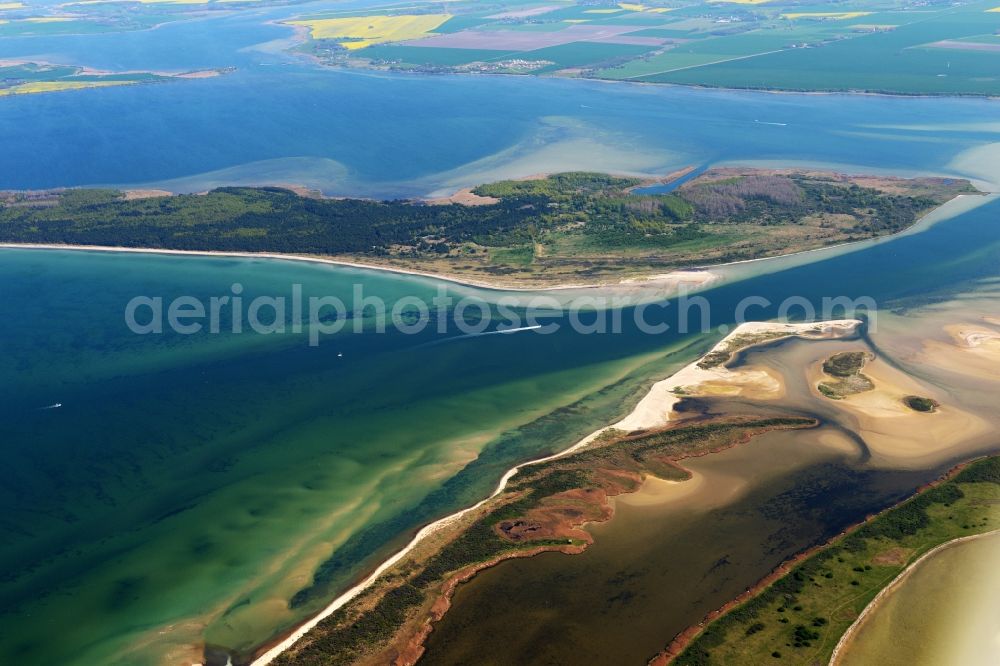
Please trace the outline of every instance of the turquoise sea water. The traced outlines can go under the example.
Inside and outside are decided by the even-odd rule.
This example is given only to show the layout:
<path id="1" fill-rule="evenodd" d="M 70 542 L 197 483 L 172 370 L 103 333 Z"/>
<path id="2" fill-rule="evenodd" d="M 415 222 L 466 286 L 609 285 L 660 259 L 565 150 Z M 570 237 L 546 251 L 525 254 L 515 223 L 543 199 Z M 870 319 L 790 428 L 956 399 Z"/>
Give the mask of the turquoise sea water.
<path id="1" fill-rule="evenodd" d="M 311 347 L 296 335 L 133 335 L 122 314 L 132 296 L 224 295 L 241 282 L 245 297 L 286 294 L 298 282 L 308 294 L 348 296 L 356 283 L 387 300 L 433 296 L 438 283 L 425 279 L 280 261 L 0 249 L 0 443 L 5 463 L 0 468 L 1 663 L 176 663 L 187 645 L 201 640 L 242 653 L 312 612 L 421 525 L 485 495 L 512 463 L 563 447 L 627 411 L 649 383 L 692 359 L 720 336 L 739 298 L 755 293 L 776 302 L 787 296 L 872 296 L 884 305 L 943 296 L 979 285 L 1000 273 L 996 201 L 923 231 L 803 265 L 781 260 L 732 271 L 733 280 L 704 294 L 713 305 L 709 334 L 647 336 L 628 323 L 621 334 L 493 335 L 427 344 L 454 334 L 345 334 Z M 232 14 L 131 34 L 3 40 L 0 58 L 44 54 L 48 60 L 111 68 L 179 69 L 236 66 L 236 73 L 214 79 L 4 99 L 0 104 L 0 188 L 172 182 L 179 190 L 233 182 L 303 182 L 337 195 L 408 196 L 545 170 L 583 168 L 651 172 L 729 160 L 848 165 L 869 171 L 954 173 L 998 182 L 994 101 L 750 94 L 532 79 L 410 76 L 321 71 L 254 45 L 289 36 L 288 29 L 262 23 L 288 9 Z M 775 315 L 773 308 L 754 311 L 761 320 Z"/>
<path id="2" fill-rule="evenodd" d="M 223 620 L 213 616 L 208 638 L 234 648 L 275 630 L 256 615 L 274 598 L 284 607 L 293 594 L 309 586 L 312 571 L 338 547 L 339 560 L 324 576 L 332 586 L 343 585 L 363 562 L 421 523 L 483 495 L 512 462 L 561 445 L 619 412 L 642 378 L 663 368 L 642 366 L 663 353 L 664 343 L 654 339 L 628 347 L 544 336 L 526 349 L 512 336 L 492 336 L 427 347 L 424 340 L 396 334 L 351 334 L 310 348 L 302 337 L 210 336 L 142 338 L 124 328 L 123 304 L 136 293 L 216 295 L 241 280 L 245 295 L 285 293 L 292 282 L 306 284 L 306 293 L 346 294 L 359 272 L 271 262 L 4 250 L 1 256 L 5 320 L 2 401 L 4 548 L 4 656 L 95 664 L 115 654 L 119 644 L 188 616 L 230 610 Z M 430 294 L 429 281 L 367 273 L 364 288 L 384 298 Z M 333 587 L 324 587 L 302 602 L 296 613 L 276 613 L 280 625 L 316 608 Z M 492 448 L 456 478 L 450 479 L 487 443 Z M 151 657 L 144 652 L 126 660 L 142 664 Z M 544 418 L 559 407 L 566 410 L 557 420 Z M 632 370 L 636 376 L 615 387 Z"/>

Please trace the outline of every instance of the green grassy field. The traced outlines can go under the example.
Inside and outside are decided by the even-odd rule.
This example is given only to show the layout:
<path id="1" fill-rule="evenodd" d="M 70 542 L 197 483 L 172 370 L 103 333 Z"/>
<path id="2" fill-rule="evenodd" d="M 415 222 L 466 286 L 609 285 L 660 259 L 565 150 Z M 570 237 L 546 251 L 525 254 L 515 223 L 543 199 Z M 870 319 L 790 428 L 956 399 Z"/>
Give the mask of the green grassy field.
<path id="1" fill-rule="evenodd" d="M 0 67 L 0 96 L 44 93 L 56 91 L 121 84 L 151 83 L 169 81 L 173 77 L 147 72 L 113 73 L 82 73 L 82 68 L 71 66 L 42 64 L 29 62 Z"/>
<path id="2" fill-rule="evenodd" d="M 826 663 L 842 635 L 880 590 L 890 583 L 905 567 L 931 548 L 963 536 L 991 531 L 1000 526 L 1000 458 L 994 457 L 973 464 L 951 479 L 890 510 L 805 560 L 763 591 L 707 626 L 673 663 L 689 666 L 706 666 L 712 664 L 803 664 Z"/>
<path id="3" fill-rule="evenodd" d="M 115 12 L 104 12 L 94 8 L 92 12 L 100 12 L 100 16 L 96 16 L 92 19 L 86 16 L 76 17 L 71 20 L 49 21 L 19 20 L 18 18 L 5 16 L 0 11 L 0 37 L 91 34 L 148 29 L 165 22 L 176 19 L 178 15 L 170 15 L 159 13 L 138 13 L 119 14 Z"/>
<path id="4" fill-rule="evenodd" d="M 987 37 L 1000 28 L 1000 13 L 986 13 L 987 5 L 981 4 L 923 14 L 911 13 L 875 14 L 837 23 L 849 32 L 829 34 L 842 38 L 809 48 L 783 48 L 780 30 L 767 31 L 775 41 L 760 40 L 760 55 L 739 60 L 732 60 L 679 71 L 644 74 L 637 79 L 642 81 L 742 88 L 760 88 L 794 90 L 861 91 L 912 94 L 1000 94 L 1000 53 L 931 48 L 926 45 L 939 41 Z M 852 32 L 851 25 L 893 24 L 908 21 L 890 32 Z M 714 51 L 720 54 L 724 41 L 738 39 L 731 37 L 697 44 L 686 49 L 694 53 L 720 42 Z M 766 53 L 765 44 L 784 49 L 774 53 Z M 747 52 L 752 52 L 754 42 L 743 40 Z M 879 68 L 870 67 L 871 62 L 879 62 Z"/>
<path id="5" fill-rule="evenodd" d="M 0 80 L 7 81 L 17 81 L 22 82 L 55 80 L 74 75 L 79 71 L 77 67 L 67 66 L 44 66 L 33 63 L 25 63 L 19 65 L 0 67 Z"/>
<path id="6" fill-rule="evenodd" d="M 518 58 L 552 61 L 554 65 L 538 70 L 537 73 L 546 73 L 569 67 L 594 67 L 610 61 L 631 59 L 648 51 L 647 47 L 633 45 L 578 43 L 569 44 L 551 47 L 515 54 Z"/>

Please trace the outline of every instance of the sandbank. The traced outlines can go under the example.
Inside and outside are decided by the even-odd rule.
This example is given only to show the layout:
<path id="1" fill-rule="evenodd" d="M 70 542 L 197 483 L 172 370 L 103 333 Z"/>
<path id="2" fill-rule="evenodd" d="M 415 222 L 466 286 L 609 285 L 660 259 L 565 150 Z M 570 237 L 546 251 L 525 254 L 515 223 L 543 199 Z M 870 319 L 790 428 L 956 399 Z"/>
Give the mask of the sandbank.
<path id="1" fill-rule="evenodd" d="M 822 361 L 815 362 L 807 371 L 809 382 L 816 397 L 853 416 L 857 423 L 857 431 L 871 450 L 873 465 L 899 468 L 922 467 L 949 456 L 957 443 L 974 439 L 990 432 L 992 427 L 987 421 L 950 403 L 949 396 L 938 389 L 917 380 L 879 358 L 867 362 L 861 372 L 873 382 L 875 389 L 850 395 L 838 400 L 823 397 L 816 388 L 818 384 L 832 379 L 822 371 Z M 913 395 L 932 398 L 941 404 L 934 412 L 919 412 L 907 407 L 902 398 Z"/>
<path id="2" fill-rule="evenodd" d="M 921 362 L 955 373 L 993 381 L 1000 381 L 1000 331 L 981 324 L 954 323 L 943 327 L 951 340 L 926 340 L 918 356 Z M 998 318 L 985 315 L 982 320 L 988 324 L 998 325 Z"/>
<path id="3" fill-rule="evenodd" d="M 742 368 L 735 371 L 727 369 L 724 363 L 710 368 L 701 368 L 696 361 L 670 377 L 655 384 L 630 415 L 612 427 L 627 431 L 651 428 L 664 425 L 670 420 L 673 407 L 687 395 L 698 395 L 704 385 L 705 394 L 723 387 L 740 395 L 744 391 L 766 397 L 770 394 L 777 398 L 780 394 L 781 383 L 773 374 L 763 369 Z M 846 335 L 854 331 L 861 322 L 857 320 L 835 320 L 826 322 L 810 323 L 747 322 L 742 324 L 714 347 L 706 356 L 725 351 L 735 352 L 740 349 L 729 346 L 733 340 L 742 336 L 758 336 L 775 334 L 760 342 L 768 342 L 785 337 L 797 336 L 809 339 L 824 339 Z"/>

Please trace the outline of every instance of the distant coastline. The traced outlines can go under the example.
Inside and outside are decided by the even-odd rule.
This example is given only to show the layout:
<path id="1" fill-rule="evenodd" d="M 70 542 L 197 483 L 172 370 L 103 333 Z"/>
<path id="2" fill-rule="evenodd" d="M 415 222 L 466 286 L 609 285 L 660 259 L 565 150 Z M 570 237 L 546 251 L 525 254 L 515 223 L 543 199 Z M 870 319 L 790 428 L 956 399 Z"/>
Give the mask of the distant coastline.
<path id="1" fill-rule="evenodd" d="M 301 52 L 295 54 L 322 68 L 351 72 L 379 72 L 403 75 L 434 77 L 450 76 L 459 77 L 495 77 L 518 78 L 532 77 L 542 79 L 592 82 L 611 85 L 626 85 L 679 88 L 683 89 L 741 93 L 788 95 L 864 97 L 914 99 L 953 98 L 966 99 L 1000 100 L 1000 95 L 970 92 L 966 93 L 956 92 L 939 93 L 927 92 L 892 92 L 856 89 L 834 90 L 790 89 L 759 87 L 736 87 L 706 84 L 646 81 L 604 78 L 587 76 L 572 77 L 526 73 L 495 72 L 485 73 L 463 72 L 427 72 L 400 68 L 347 66 L 324 62 L 312 54 Z"/>
<path id="2" fill-rule="evenodd" d="M 361 58 L 354 58 L 346 62 L 327 61 L 304 48 L 317 41 L 312 35 L 309 27 L 291 22 L 287 19 L 276 19 L 267 23 L 294 30 L 290 39 L 295 45 L 286 51 L 290 56 L 300 58 L 320 68 L 360 72 L 382 72 L 396 74 L 426 76 L 494 77 L 534 78 L 597 82 L 607 84 L 630 84 L 644 86 L 674 87 L 701 90 L 713 90 L 729 92 L 764 93 L 786 95 L 818 95 L 867 96 L 891 98 L 964 98 L 995 100 L 1000 99 L 1000 95 L 987 92 L 912 92 L 854 88 L 837 89 L 787 88 L 748 85 L 738 87 L 705 83 L 691 83 L 644 81 L 633 78 L 618 79 L 588 75 L 571 76 L 554 73 L 537 74 L 531 71 L 517 72 L 505 71 L 467 71 L 443 69 L 437 70 L 430 67 L 398 67 L 391 64 L 374 64 Z M 758 57 L 760 53 L 740 57 L 736 59 Z M 695 67 L 710 66 L 717 63 L 706 63 Z M 777 53 L 792 50 L 785 48 L 773 52 Z"/>

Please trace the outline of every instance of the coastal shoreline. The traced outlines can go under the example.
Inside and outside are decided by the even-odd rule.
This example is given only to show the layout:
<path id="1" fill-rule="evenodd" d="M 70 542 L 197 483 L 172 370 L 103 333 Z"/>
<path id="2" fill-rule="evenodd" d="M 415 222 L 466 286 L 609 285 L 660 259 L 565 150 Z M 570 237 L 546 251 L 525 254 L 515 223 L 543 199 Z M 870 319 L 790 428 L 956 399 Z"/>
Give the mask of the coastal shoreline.
<path id="1" fill-rule="evenodd" d="M 655 383 L 630 413 L 616 423 L 602 427 L 568 448 L 554 454 L 522 463 L 511 468 L 502 476 L 495 490 L 488 496 L 475 504 L 440 519 L 421 528 L 409 543 L 386 560 L 364 579 L 336 598 L 320 612 L 300 625 L 288 635 L 268 648 L 251 662 L 251 666 L 266 666 L 308 633 L 321 622 L 374 584 L 381 575 L 415 549 L 422 541 L 448 527 L 480 508 L 503 491 L 509 482 L 522 468 L 555 460 L 583 449 L 607 431 L 614 430 L 634 430 L 668 425 L 672 407 L 681 398 L 672 391 L 712 375 L 710 371 L 697 366 L 703 356 L 664 379 Z M 863 322 L 849 319 L 810 323 L 750 322 L 739 325 L 709 351 L 723 351 L 733 354 L 742 349 L 794 336 L 805 336 L 819 328 L 820 335 L 845 335 L 855 330 Z M 728 343 L 742 335 L 764 333 L 785 334 L 750 343 L 740 349 L 730 349 Z"/>
<path id="2" fill-rule="evenodd" d="M 295 19 L 301 19 L 304 15 L 292 15 L 281 18 L 271 19 L 266 23 L 293 30 L 288 39 L 292 45 L 283 51 L 292 58 L 299 57 L 320 69 L 362 73 L 375 72 L 413 76 L 464 77 L 509 77 L 516 78 L 533 77 L 539 79 L 594 82 L 601 84 L 670 87 L 683 89 L 737 93 L 789 95 L 898 98 L 903 99 L 923 99 L 938 98 L 1000 100 L 1000 95 L 974 92 L 909 92 L 860 89 L 824 90 L 796 89 L 760 86 L 735 87 L 705 83 L 690 83 L 643 81 L 637 79 L 658 74 L 654 73 L 619 79 L 594 76 L 562 76 L 555 72 L 545 74 L 504 72 L 438 71 L 425 71 L 415 68 L 409 69 L 385 65 L 376 65 L 362 57 L 345 62 L 329 62 L 303 48 L 320 40 L 313 37 L 312 31 L 308 26 L 294 23 Z M 753 58 L 758 56 L 789 51 L 788 47 L 765 53 L 757 53 L 741 56 L 735 59 Z M 721 60 L 680 68 L 686 69 L 710 66 L 728 61 Z M 678 70 L 669 70 L 661 73 L 670 73 Z"/>
<path id="3" fill-rule="evenodd" d="M 222 75 L 227 68 L 223 67 L 179 70 L 172 71 L 164 70 L 152 70 L 128 69 L 119 71 L 96 68 L 83 65 L 69 64 L 63 64 L 41 59 L 11 58 L 0 58 L 0 67 L 13 67 L 27 65 L 39 65 L 47 67 L 71 67 L 79 70 L 75 75 L 105 76 L 114 75 L 126 75 L 151 74 L 164 77 L 179 78 L 207 78 Z"/>
<path id="4" fill-rule="evenodd" d="M 470 565 L 449 575 L 419 628 L 409 636 L 405 643 L 406 647 L 396 659 L 393 666 L 414 666 L 426 650 L 425 643 L 434 630 L 434 623 L 439 622 L 450 609 L 458 586 L 469 582 L 478 574 L 507 560 L 532 558 L 543 553 L 581 554 L 594 544 L 594 536 L 583 529 L 589 526 L 613 520 L 616 510 L 613 500 L 639 492 L 645 487 L 645 483 L 658 478 L 651 475 L 644 478 L 637 476 L 638 485 L 632 489 L 619 488 L 615 490 L 606 489 L 602 504 L 603 513 L 599 516 L 584 518 L 579 522 L 568 520 L 569 529 L 578 533 L 577 540 L 582 542 L 564 545 L 545 545 L 526 550 L 508 552 L 485 561 Z M 665 459 L 665 464 L 686 476 L 684 480 L 659 480 L 669 484 L 693 484 L 692 492 L 697 490 L 697 482 L 690 469 L 683 465 L 686 461 L 724 452 L 735 447 L 748 444 L 754 437 L 766 432 L 783 429 L 779 428 L 765 429 L 756 433 L 745 433 L 743 437 L 706 450 L 686 452 Z M 670 430 L 669 422 L 662 428 L 643 429 L 642 436 Z M 814 428 L 820 425 L 819 419 L 812 419 L 812 424 L 797 426 L 801 428 Z M 683 426 L 679 420 L 676 425 Z"/>
<path id="5" fill-rule="evenodd" d="M 388 74 L 410 76 L 459 77 L 498 77 L 519 78 L 532 77 L 540 79 L 576 82 L 588 82 L 606 85 L 622 85 L 664 87 L 725 93 L 817 96 L 868 97 L 908 99 L 978 99 L 990 101 L 1000 101 L 1000 96 L 986 93 L 924 93 L 886 92 L 855 89 L 839 90 L 800 90 L 762 87 L 732 87 L 717 85 L 690 83 L 660 82 L 580 76 L 576 77 L 527 73 L 493 72 L 486 73 L 453 71 L 431 72 L 388 67 L 348 65 L 325 62 L 315 55 L 301 51 L 292 54 L 302 56 L 308 61 L 315 64 L 318 68 L 356 73 L 377 72 Z M 282 21 L 271 21 L 276 25 L 298 28 Z M 306 44 L 311 38 L 307 34 L 304 41 L 297 43 L 297 47 Z M 294 34 L 290 39 L 299 37 Z"/>
<path id="6" fill-rule="evenodd" d="M 759 257 L 703 266 L 694 267 L 694 270 L 716 269 L 801 256 L 821 252 L 857 246 L 867 243 L 877 243 L 924 231 L 939 220 L 934 220 L 926 224 L 927 218 L 947 206 L 963 200 L 968 197 L 985 198 L 996 194 L 992 192 L 960 194 L 928 211 L 921 216 L 910 226 L 890 234 L 863 239 L 836 243 L 830 245 L 771 256 Z M 970 209 L 978 207 L 974 205 Z"/>
<path id="7" fill-rule="evenodd" d="M 918 567 L 931 558 L 941 552 L 958 545 L 984 538 L 1000 535 L 1000 529 L 987 532 L 957 538 L 938 545 L 926 552 L 908 565 L 874 597 L 842 635 L 834 649 L 828 664 L 832 666 L 838 666 L 838 659 L 843 651 L 848 648 L 856 633 L 861 627 L 870 614 L 876 611 L 889 595 L 896 591 L 899 586 L 906 581 Z"/>
<path id="8" fill-rule="evenodd" d="M 83 251 L 110 253 L 124 253 L 184 256 L 282 260 L 392 273 L 439 280 L 461 286 L 500 292 L 533 292 L 606 289 L 618 287 L 696 285 L 698 289 L 714 283 L 722 277 L 706 269 L 680 270 L 637 278 L 623 278 L 618 282 L 542 285 L 507 285 L 467 279 L 461 277 L 390 266 L 357 262 L 318 256 L 272 253 L 203 250 L 182 250 L 158 248 L 139 248 L 112 246 L 58 244 L 0 243 L 0 249 Z"/>
<path id="9" fill-rule="evenodd" d="M 5 269 L 11 446 L 10 567 L 12 613 L 0 651 L 16 663 L 131 662 L 181 666 L 411 666 L 441 661 L 649 661 L 682 629 L 694 637 L 675 666 L 708 647 L 706 661 L 821 664 L 843 666 L 867 653 L 870 635 L 891 635 L 887 651 L 923 648 L 960 621 L 988 580 L 994 516 L 1000 464 L 950 508 L 932 491 L 928 530 L 884 545 L 896 502 L 1000 441 L 948 427 L 961 415 L 1000 429 L 1000 341 L 971 330 L 987 321 L 999 332 L 1000 241 L 995 224 L 1000 202 L 1000 89 L 980 27 L 1000 24 L 992 5 L 866 7 L 677 3 L 657 7 L 545 0 L 520 12 L 472 4 L 321 5 L 223 0 L 143 0 L 90 7 L 14 3 L 0 17 L 16 51 L 68 64 L 10 70 L 26 80 L 120 78 L 179 84 L 0 99 L 8 140 L 4 181 L 23 194 L 0 192 L 0 261 Z M 850 194 L 806 178 L 739 180 L 693 192 L 702 169 L 755 164 L 763 171 L 797 164 L 844 173 L 950 177 L 962 182 Z M 874 351 L 885 373 L 856 404 L 821 394 L 808 371 L 861 348 Z M 739 321 L 778 317 L 814 322 L 815 332 L 760 334 L 733 341 Z M 711 445 L 748 431 L 739 420 L 803 421 L 817 426 L 766 430 L 720 454 Z M 916 597 L 933 601 L 904 632 L 882 622 Z M 600 520 L 598 498 L 617 482 L 632 483 Z M 836 316 L 862 319 L 843 338 L 819 328 Z M 558 175 L 536 186 L 512 183 L 543 171 Z M 654 186 L 634 192 L 603 170 Z M 229 64 L 226 71 L 166 69 Z"/>

